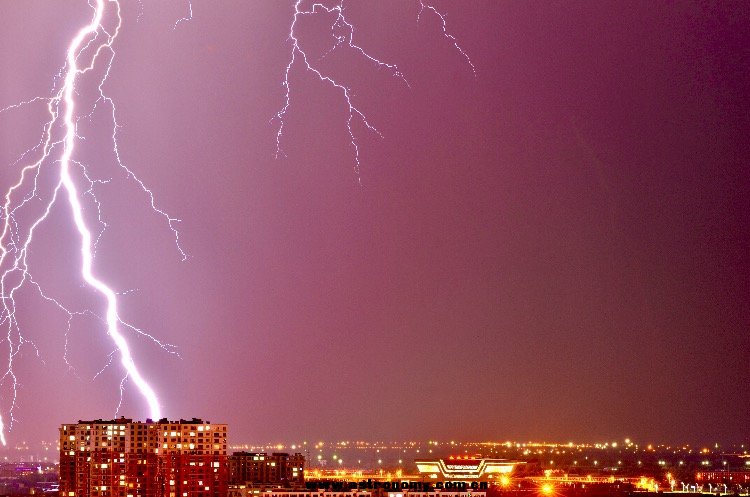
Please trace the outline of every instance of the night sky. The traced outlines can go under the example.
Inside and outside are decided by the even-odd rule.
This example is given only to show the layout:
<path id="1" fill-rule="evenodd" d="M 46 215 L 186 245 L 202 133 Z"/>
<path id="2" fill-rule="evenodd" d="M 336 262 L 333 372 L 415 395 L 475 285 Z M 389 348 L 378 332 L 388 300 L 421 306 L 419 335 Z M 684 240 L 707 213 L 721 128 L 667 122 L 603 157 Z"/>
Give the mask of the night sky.
<path id="1" fill-rule="evenodd" d="M 323 56 L 334 44 L 328 16 L 300 20 L 297 35 L 319 68 L 351 88 L 353 101 L 384 137 L 353 121 L 362 164 L 357 174 L 342 95 L 296 64 L 290 72 L 291 99 L 277 160 L 275 114 L 284 106 L 284 70 L 290 59 L 289 27 L 294 9 L 290 2 L 193 2 L 193 20 L 172 25 L 188 11 L 184 2 L 123 2 L 123 26 L 105 91 L 116 101 L 121 159 L 153 190 L 158 205 L 179 219 L 180 242 L 190 257 L 183 263 L 165 220 L 149 210 L 148 199 L 115 165 L 111 143 L 111 116 L 104 109 L 80 124 L 79 156 L 97 177 L 112 180 L 95 188 L 108 226 L 94 262 L 99 275 L 121 292 L 121 312 L 127 320 L 179 348 L 180 359 L 131 334 L 137 361 L 159 394 L 166 415 L 230 423 L 230 443 L 325 439 L 612 440 L 628 436 L 639 442 L 746 443 L 750 434 L 750 228 L 748 2 L 434 2 L 477 72 L 443 34 L 439 18 L 410 1 L 346 2 L 346 14 L 356 29 L 354 41 L 378 59 L 397 64 L 410 85 L 344 47 Z M 116 363 L 95 379 L 113 348 L 100 323 L 89 317 L 75 317 L 68 339 L 69 370 L 63 356 L 67 317 L 28 288 L 19 297 L 19 320 L 44 359 L 27 346 L 15 364 L 20 383 L 16 422 L 9 441 L 55 439 L 59 423 L 115 415 L 121 371 Z M 0 20 L 0 107 L 36 96 L 49 96 L 71 36 L 91 18 L 86 1 L 4 3 Z M 45 291 L 74 309 L 101 309 L 101 300 L 80 281 L 78 249 L 67 206 L 61 202 L 39 231 L 29 259 L 33 274 Z M 4 191 L 19 178 L 18 155 L 38 142 L 46 110 L 41 103 L 0 114 L 0 185 Z M 138 419 L 147 417 L 144 401 L 129 383 L 120 413 Z M 93 102 L 90 79 L 79 86 L 82 109 Z M 0 410 L 7 417 L 9 391 L 5 383 Z M 89 201 L 86 214 L 95 221 L 95 206 Z"/>

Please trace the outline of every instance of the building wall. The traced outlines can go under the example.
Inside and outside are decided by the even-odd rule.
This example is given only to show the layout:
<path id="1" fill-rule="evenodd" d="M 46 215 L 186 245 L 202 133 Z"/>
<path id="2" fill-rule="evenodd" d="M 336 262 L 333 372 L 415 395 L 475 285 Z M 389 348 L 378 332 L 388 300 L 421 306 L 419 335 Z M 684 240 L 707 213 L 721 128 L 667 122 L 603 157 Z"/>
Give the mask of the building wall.
<path id="1" fill-rule="evenodd" d="M 263 497 L 486 497 L 486 492 L 464 492 L 444 491 L 422 492 L 415 492 L 407 490 L 402 492 L 392 492 L 381 489 L 367 490 L 335 491 L 271 491 L 262 493 Z M 230 485 L 228 497 L 252 497 L 254 494 L 254 490 L 244 486 Z"/>
<path id="2" fill-rule="evenodd" d="M 256 486 L 278 486 L 290 488 L 304 486 L 304 456 L 299 453 L 292 454 L 284 453 L 271 453 L 236 452 L 229 457 L 229 483 L 244 484 L 252 484 Z"/>
<path id="3" fill-rule="evenodd" d="M 228 427 L 224 424 L 209 424 L 197 419 L 175 421 L 161 420 L 157 422 L 134 422 L 129 419 L 122 418 L 115 420 L 96 420 L 62 425 L 60 429 L 60 496 L 68 497 L 226 497 L 228 473 L 226 449 Z"/>
<path id="4" fill-rule="evenodd" d="M 711 471 L 702 471 L 696 473 L 696 479 L 698 483 L 726 483 L 743 484 L 750 483 L 750 471 L 730 471 L 715 470 Z"/>

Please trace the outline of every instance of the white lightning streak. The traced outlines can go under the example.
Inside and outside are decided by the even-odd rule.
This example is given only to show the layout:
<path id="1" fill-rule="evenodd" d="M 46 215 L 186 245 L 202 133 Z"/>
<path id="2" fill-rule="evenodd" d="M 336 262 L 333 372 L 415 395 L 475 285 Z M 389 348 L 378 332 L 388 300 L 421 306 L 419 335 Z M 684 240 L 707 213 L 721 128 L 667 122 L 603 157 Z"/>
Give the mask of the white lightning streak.
<path id="1" fill-rule="evenodd" d="M 297 60 L 301 60 L 306 70 L 312 73 L 322 82 L 339 90 L 343 96 L 348 113 L 346 124 L 350 140 L 350 145 L 354 151 L 355 173 L 361 183 L 360 168 L 359 147 L 352 127 L 355 116 L 371 131 L 382 137 L 381 133 L 372 125 L 368 121 L 366 117 L 354 104 L 352 100 L 352 91 L 347 85 L 324 73 L 322 69 L 312 63 L 305 50 L 300 46 L 300 42 L 295 33 L 298 20 L 303 16 L 312 16 L 320 14 L 336 14 L 335 19 L 331 25 L 331 30 L 337 41 L 332 49 L 327 52 L 324 56 L 345 43 L 347 47 L 354 50 L 380 68 L 386 68 L 391 71 L 393 75 L 400 78 L 408 85 L 402 73 L 395 64 L 386 63 L 370 55 L 362 48 L 354 43 L 354 26 L 346 19 L 344 11 L 343 0 L 335 6 L 328 7 L 320 3 L 313 3 L 309 9 L 305 10 L 301 8 L 303 0 L 297 0 L 294 5 L 295 10 L 288 37 L 291 42 L 291 52 L 290 59 L 286 67 L 283 84 L 285 88 L 285 104 L 277 113 L 275 117 L 279 123 L 276 138 L 276 158 L 281 154 L 281 142 L 285 123 L 284 118 L 288 111 L 291 103 L 290 71 Z M 346 31 L 345 35 L 335 35 L 337 27 L 342 28 Z"/>
<path id="2" fill-rule="evenodd" d="M 169 353 L 176 354 L 173 346 L 162 342 L 144 331 L 124 321 L 118 314 L 118 293 L 96 275 L 93 264 L 96 247 L 107 225 L 101 214 L 101 205 L 94 193 L 94 186 L 110 181 L 90 177 L 85 165 L 74 158 L 76 143 L 86 138 L 76 133 L 79 120 L 91 117 L 99 104 L 110 107 L 112 124 L 111 143 L 116 165 L 147 195 L 151 209 L 164 218 L 175 239 L 176 246 L 184 261 L 187 256 L 180 245 L 179 233 L 175 225 L 180 221 L 158 207 L 153 193 L 121 159 L 117 136 L 118 124 L 114 102 L 104 92 L 103 87 L 109 76 L 115 54 L 112 47 L 122 24 L 119 0 L 87 0 L 94 11 L 91 21 L 77 32 L 66 51 L 66 63 L 53 79 L 53 88 L 58 88 L 51 97 L 33 97 L 2 108 L 1 114 L 46 101 L 49 120 L 44 125 L 39 143 L 28 149 L 14 162 L 14 166 L 41 149 L 39 160 L 21 167 L 19 180 L 7 190 L 0 214 L 2 229 L 0 233 L 0 327 L 6 327 L 2 343 L 7 345 L 7 367 L 0 375 L 0 385 L 11 384 L 12 397 L 8 411 L 11 428 L 18 392 L 18 380 L 13 370 L 14 360 L 26 343 L 40 356 L 35 344 L 22 334 L 16 315 L 16 293 L 26 284 L 35 287 L 42 298 L 56 306 L 68 316 L 64 360 L 72 369 L 67 356 L 68 335 L 74 316 L 90 315 L 104 322 L 115 347 L 106 364 L 95 378 L 112 363 L 118 353 L 124 373 L 119 386 L 120 394 L 119 411 L 126 382 L 131 379 L 147 402 L 151 418 L 161 418 L 159 401 L 154 391 L 137 368 L 128 343 L 121 331 L 127 330 L 150 339 Z M 301 64 L 322 83 L 340 92 L 347 113 L 346 124 L 354 158 L 354 169 L 360 182 L 360 152 L 353 125 L 356 121 L 382 137 L 355 103 L 353 91 L 346 83 L 330 74 L 321 66 L 320 60 L 339 49 L 348 49 L 378 69 L 386 70 L 410 87 L 399 67 L 372 55 L 354 41 L 355 26 L 346 18 L 344 1 L 323 3 L 294 0 L 294 12 L 289 29 L 290 56 L 284 72 L 285 103 L 273 118 L 279 122 L 276 137 L 276 157 L 281 154 L 285 122 L 292 100 L 290 74 L 295 64 Z M 66 198 L 80 242 L 81 278 L 107 302 L 104 317 L 90 310 L 71 311 L 58 300 L 45 294 L 30 274 L 27 258 L 35 229 L 47 219 L 56 201 Z M 316 60 L 303 48 L 296 31 L 300 18 L 333 16 L 330 31 L 334 42 L 331 48 Z M 98 84 L 98 96 L 87 115 L 76 110 L 76 83 L 79 77 L 92 70 L 104 51 L 110 55 Z M 418 22 L 426 9 L 440 18 L 443 35 L 465 59 L 476 78 L 476 69 L 470 58 L 447 28 L 446 16 L 424 0 L 419 0 Z M 82 201 L 89 197 L 95 206 L 100 229 L 96 238 L 86 223 Z M 112 7 L 118 23 L 112 33 L 104 26 L 105 4 Z M 18 220 L 21 213 L 34 208 L 42 210 L 30 221 Z M 187 0 L 188 15 L 177 20 L 172 29 L 193 18 L 192 2 Z M 74 179 L 72 165 L 80 170 L 85 185 L 79 188 Z M 5 422 L 0 414 L 0 443 L 6 445 Z M 90 64 L 79 66 L 79 60 L 90 54 Z M 143 3 L 139 0 L 138 21 L 143 13 Z"/>
<path id="3" fill-rule="evenodd" d="M 173 30 L 176 30 L 177 26 L 181 23 L 183 22 L 187 22 L 193 19 L 192 1 L 188 1 L 188 16 L 184 17 L 181 18 L 176 21 L 173 26 Z"/>
<path id="4" fill-rule="evenodd" d="M 117 292 L 95 274 L 93 265 L 95 247 L 107 224 L 102 218 L 99 200 L 94 196 L 94 186 L 110 180 L 92 179 L 84 165 L 73 158 L 77 142 L 86 138 L 77 134 L 77 123 L 82 118 L 90 117 L 102 102 L 111 108 L 113 154 L 119 167 L 146 193 L 153 211 L 164 218 L 175 237 L 176 247 L 185 260 L 186 256 L 179 243 L 179 233 L 173 224 L 179 221 L 157 207 L 153 193 L 121 160 L 117 140 L 117 124 L 114 102 L 103 92 L 103 86 L 108 77 L 115 54 L 112 46 L 120 31 L 122 21 L 119 0 L 89 0 L 93 13 L 91 21 L 77 32 L 66 51 L 66 64 L 54 80 L 60 87 L 50 98 L 36 97 L 0 109 L 0 114 L 42 101 L 46 101 L 49 120 L 43 127 L 42 138 L 38 144 L 24 152 L 14 164 L 41 148 L 41 156 L 37 161 L 22 168 L 20 178 L 6 193 L 1 213 L 3 225 L 0 235 L 0 268 L 5 268 L 0 275 L 0 325 L 7 330 L 3 341 L 7 346 L 7 367 L 0 377 L 0 384 L 10 383 L 13 392 L 8 411 L 11 428 L 17 399 L 18 380 L 13 370 L 13 362 L 23 345 L 30 344 L 39 356 L 35 344 L 23 336 L 16 315 L 16 294 L 26 283 L 36 288 L 43 299 L 55 305 L 68 316 L 68 328 L 65 334 L 65 362 L 72 369 L 67 357 L 68 334 L 73 317 L 87 314 L 103 321 L 115 347 L 113 354 L 118 354 L 124 373 L 119 385 L 120 399 L 116 409 L 120 411 L 126 380 L 132 380 L 148 405 L 150 418 L 161 419 L 160 403 L 154 391 L 138 369 L 127 341 L 121 332 L 122 328 L 148 338 L 170 353 L 176 354 L 174 346 L 164 343 L 142 330 L 122 320 L 118 312 Z M 45 294 L 30 274 L 27 258 L 35 229 L 47 219 L 56 201 L 65 197 L 80 242 L 81 278 L 106 301 L 106 310 L 103 317 L 89 310 L 71 312 L 58 300 Z M 76 83 L 79 77 L 93 69 L 104 51 L 110 54 L 98 86 L 99 95 L 88 115 L 80 115 L 76 108 Z M 86 222 L 82 202 L 84 196 L 92 198 L 101 230 L 95 240 Z M 42 211 L 24 228 L 18 217 L 21 209 L 39 208 L 40 202 Z M 50 175 L 55 178 L 46 201 L 40 189 L 41 179 Z M 111 10 L 117 21 L 114 31 L 108 31 L 103 22 L 106 10 Z M 79 190 L 72 173 L 72 166 L 78 168 L 87 185 Z M 0 414 L 0 443 L 6 445 L 5 422 Z M 91 53 L 88 65 L 78 65 L 85 53 Z M 27 191 L 15 200 L 24 187 Z M 59 157 L 52 153 L 61 148 Z"/>
<path id="5" fill-rule="evenodd" d="M 417 21 L 418 23 L 425 8 L 431 11 L 439 17 L 444 37 L 450 41 L 456 49 L 464 58 L 471 68 L 475 78 L 477 75 L 475 66 L 467 54 L 458 43 L 455 37 L 447 31 L 447 23 L 445 14 L 438 11 L 434 6 L 427 4 L 422 0 L 419 0 L 420 6 L 420 10 L 417 16 Z"/>
<path id="6" fill-rule="evenodd" d="M 352 101 L 353 93 L 349 86 L 325 72 L 320 66 L 312 62 L 306 51 L 302 48 L 295 32 L 298 20 L 305 16 L 322 16 L 328 14 L 335 14 L 335 18 L 331 26 L 331 35 L 336 40 L 333 46 L 319 58 L 324 58 L 334 51 L 344 46 L 354 51 L 380 69 L 387 69 L 411 88 L 404 75 L 396 64 L 385 62 L 371 55 L 354 42 L 354 25 L 347 20 L 343 0 L 330 7 L 320 3 L 312 3 L 308 9 L 301 8 L 305 0 L 296 0 L 294 4 L 294 13 L 291 23 L 288 38 L 291 43 L 291 54 L 284 73 L 283 87 L 285 88 L 284 105 L 276 114 L 274 118 L 278 123 L 276 135 L 276 159 L 283 153 L 281 145 L 285 123 L 284 119 L 290 109 L 291 99 L 290 71 L 299 59 L 306 70 L 312 73 L 322 82 L 341 91 L 348 114 L 346 122 L 350 145 L 354 153 L 354 167 L 358 180 L 361 185 L 361 170 L 359 146 L 352 125 L 356 117 L 371 131 L 377 133 L 382 139 L 382 134 L 368 121 L 366 117 Z M 417 15 L 417 23 L 425 9 L 431 11 L 440 19 L 443 34 L 466 60 L 476 78 L 476 69 L 468 55 L 458 43 L 455 37 L 447 31 L 446 16 L 424 0 L 418 0 L 420 9 Z M 338 34 L 342 29 L 345 34 Z"/>

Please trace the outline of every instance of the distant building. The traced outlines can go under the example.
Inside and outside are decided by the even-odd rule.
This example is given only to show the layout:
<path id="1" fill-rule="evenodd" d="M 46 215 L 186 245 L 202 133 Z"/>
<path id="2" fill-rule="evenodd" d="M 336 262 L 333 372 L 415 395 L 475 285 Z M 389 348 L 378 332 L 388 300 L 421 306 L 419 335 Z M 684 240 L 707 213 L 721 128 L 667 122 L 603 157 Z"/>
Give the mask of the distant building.
<path id="1" fill-rule="evenodd" d="M 524 464 L 524 462 L 496 459 L 483 458 L 479 456 L 451 456 L 446 459 L 423 459 L 414 461 L 421 476 L 435 480 L 448 481 L 452 480 L 471 481 L 485 481 L 497 479 L 502 475 L 512 473 L 517 465 Z"/>
<path id="2" fill-rule="evenodd" d="M 750 471 L 738 471 L 716 470 L 710 470 L 706 471 L 700 471 L 696 473 L 696 481 L 699 483 L 713 483 L 736 484 L 746 484 L 750 483 Z"/>
<path id="3" fill-rule="evenodd" d="M 304 456 L 298 452 L 294 454 L 275 452 L 270 454 L 249 452 L 236 452 L 228 457 L 229 473 L 229 482 L 235 484 L 247 484 L 255 487 L 264 486 L 272 486 L 286 488 L 300 487 L 304 485 Z"/>
<path id="4" fill-rule="evenodd" d="M 418 492 L 408 490 L 400 491 L 388 491 L 381 489 L 372 489 L 370 490 L 318 491 L 311 490 L 301 491 L 284 490 L 286 491 L 272 491 L 262 492 L 262 497 L 486 497 L 487 493 L 472 491 L 471 492 L 442 491 Z M 251 497 L 258 495 L 256 490 L 242 486 L 230 485 L 228 497 Z"/>
<path id="5" fill-rule="evenodd" d="M 63 424 L 60 429 L 60 497 L 225 497 L 227 493 L 227 424 L 210 424 L 199 419 L 172 421 L 165 420 L 141 422 L 121 418 L 113 420 L 80 421 L 75 424 Z"/>

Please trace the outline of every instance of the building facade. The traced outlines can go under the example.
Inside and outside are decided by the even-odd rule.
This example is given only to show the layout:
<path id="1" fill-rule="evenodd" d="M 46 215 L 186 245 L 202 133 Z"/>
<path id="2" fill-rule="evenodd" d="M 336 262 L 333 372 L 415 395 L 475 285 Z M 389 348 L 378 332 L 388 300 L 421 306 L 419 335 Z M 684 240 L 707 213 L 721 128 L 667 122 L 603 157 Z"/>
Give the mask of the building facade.
<path id="1" fill-rule="evenodd" d="M 142 422 L 121 418 L 113 420 L 94 420 L 62 425 L 60 429 L 60 496 L 65 497 L 226 497 L 228 477 L 227 454 L 227 425 L 205 422 L 199 419 L 172 421 L 165 419 Z"/>
<path id="2" fill-rule="evenodd" d="M 438 490 L 427 492 L 406 490 L 398 491 L 389 491 L 382 489 L 356 490 L 356 489 L 337 491 L 320 491 L 308 490 L 304 491 L 282 490 L 271 490 L 260 493 L 256 490 L 244 486 L 230 485 L 228 497 L 251 497 L 261 495 L 264 497 L 486 497 L 487 493 L 483 491 L 454 491 Z"/>
<path id="3" fill-rule="evenodd" d="M 229 456 L 229 482 L 235 484 L 245 484 L 257 487 L 267 486 L 271 487 L 294 488 L 304 486 L 304 456 L 299 453 L 292 454 L 277 452 L 272 453 L 236 452 Z"/>
<path id="4" fill-rule="evenodd" d="M 494 480 L 503 475 L 507 475 L 513 472 L 516 467 L 525 462 L 500 459 L 483 458 L 480 456 L 451 456 L 446 459 L 429 459 L 414 460 L 420 475 L 436 480 L 445 481 L 457 480 L 462 481 L 485 481 Z"/>
<path id="5" fill-rule="evenodd" d="M 706 471 L 700 471 L 696 473 L 696 481 L 699 483 L 711 483 L 734 484 L 746 484 L 750 483 L 750 471 L 738 471 L 716 470 L 710 470 Z"/>

